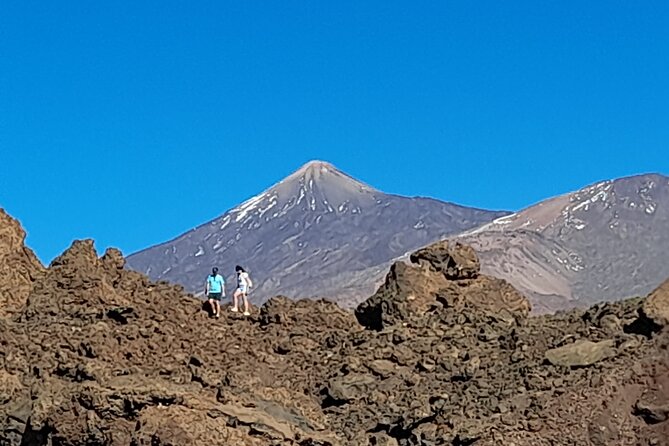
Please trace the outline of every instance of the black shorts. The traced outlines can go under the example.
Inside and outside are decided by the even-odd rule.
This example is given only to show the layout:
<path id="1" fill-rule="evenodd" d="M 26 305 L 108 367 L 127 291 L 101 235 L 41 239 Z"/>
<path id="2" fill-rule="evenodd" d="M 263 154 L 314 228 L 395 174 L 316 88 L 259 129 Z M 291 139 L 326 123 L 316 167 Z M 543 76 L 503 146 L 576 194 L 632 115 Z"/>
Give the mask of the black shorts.
<path id="1" fill-rule="evenodd" d="M 208 295 L 208 299 L 211 300 L 220 301 L 222 297 L 222 293 L 220 292 L 218 293 L 209 293 Z"/>

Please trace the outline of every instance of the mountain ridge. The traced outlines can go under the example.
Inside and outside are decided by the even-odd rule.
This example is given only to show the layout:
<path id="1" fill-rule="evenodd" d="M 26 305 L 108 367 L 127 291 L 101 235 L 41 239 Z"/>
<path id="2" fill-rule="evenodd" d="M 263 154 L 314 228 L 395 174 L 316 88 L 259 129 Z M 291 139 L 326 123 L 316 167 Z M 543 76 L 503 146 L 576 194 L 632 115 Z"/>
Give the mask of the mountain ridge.
<path id="1" fill-rule="evenodd" d="M 373 292 L 389 263 L 393 258 L 447 236 L 489 221 L 506 213 L 465 207 L 431 198 L 409 197 L 384 193 L 346 174 L 329 163 L 315 160 L 306 164 L 277 183 L 217 217 L 165 242 L 130 255 L 128 259 L 129 266 L 156 279 L 163 279 L 182 284 L 195 293 L 214 263 L 229 269 L 237 263 L 248 267 L 260 285 L 254 293 L 258 302 L 280 293 L 303 297 L 327 296 L 345 302 L 356 303 Z"/>
<path id="2" fill-rule="evenodd" d="M 248 265 L 253 275 L 262 279 L 253 299 L 257 304 L 276 294 L 304 297 L 327 297 L 345 306 L 355 305 L 368 296 L 382 283 L 383 275 L 393 260 L 404 258 L 413 250 L 444 238 L 456 237 L 473 246 L 479 251 L 484 273 L 507 280 L 529 297 L 537 312 L 551 312 L 576 306 L 583 307 L 602 300 L 618 299 L 645 294 L 669 274 L 669 259 L 660 247 L 669 245 L 662 232 L 663 225 L 669 225 L 669 194 L 666 190 L 669 178 L 659 173 L 640 174 L 595 182 L 583 188 L 548 198 L 514 213 L 497 212 L 497 215 L 428 197 L 407 197 L 384 193 L 352 177 L 326 162 L 313 160 L 275 184 L 214 219 L 168 241 L 128 256 L 129 266 L 154 278 L 180 283 L 193 292 L 199 291 L 200 283 L 212 265 Z M 230 256 L 208 255 L 210 251 L 237 244 L 245 245 Z M 267 225 L 273 225 L 268 233 L 242 240 Z M 477 214 L 473 220 L 456 221 L 460 212 Z M 271 263 L 260 258 L 267 255 L 284 260 Z M 238 228 L 231 234 L 218 236 L 235 224 Z M 171 273 L 174 268 L 187 273 L 187 278 Z M 341 224 L 327 220 L 333 216 L 347 223 Z M 191 256 L 178 254 L 187 245 Z M 170 249 L 174 255 L 172 264 L 166 261 Z M 152 254 L 142 260 L 148 250 Z"/>
<path id="3" fill-rule="evenodd" d="M 669 226 L 669 177 L 658 173 L 649 173 L 596 182 L 580 189 L 545 200 L 460 235 L 460 239 L 473 245 L 479 253 L 484 273 L 507 279 L 530 298 L 539 311 L 553 311 L 574 306 L 585 307 L 601 300 L 612 300 L 646 294 L 669 274 L 669 236 L 665 228 Z"/>

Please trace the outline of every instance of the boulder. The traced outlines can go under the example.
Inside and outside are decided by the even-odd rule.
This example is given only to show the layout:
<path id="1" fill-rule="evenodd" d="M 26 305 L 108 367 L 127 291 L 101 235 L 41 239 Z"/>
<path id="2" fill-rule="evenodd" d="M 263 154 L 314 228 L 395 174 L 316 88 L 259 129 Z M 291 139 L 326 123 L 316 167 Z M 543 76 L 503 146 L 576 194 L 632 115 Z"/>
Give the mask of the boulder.
<path id="1" fill-rule="evenodd" d="M 571 344 L 548 350 L 545 354 L 545 359 L 553 365 L 573 368 L 590 366 L 598 362 L 615 356 L 614 344 L 614 340 L 607 340 L 599 342 L 592 342 L 588 340 L 580 340 Z"/>
<path id="2" fill-rule="evenodd" d="M 652 292 L 647 297 L 643 305 L 642 310 L 645 316 L 655 324 L 661 327 L 665 327 L 669 326 L 669 279 L 668 279 Z"/>
<path id="3" fill-rule="evenodd" d="M 639 399 L 635 404 L 634 409 L 634 414 L 642 418 L 647 424 L 655 424 L 664 422 L 669 420 L 669 402 L 665 402 L 664 404 L 654 404 Z"/>
<path id="4" fill-rule="evenodd" d="M 327 397 L 332 405 L 341 405 L 350 402 L 363 399 L 367 397 L 369 393 L 369 387 L 376 381 L 372 376 L 363 374 L 349 374 L 351 375 L 342 376 L 331 379 L 328 384 L 326 390 Z"/>
<path id="5" fill-rule="evenodd" d="M 423 265 L 428 265 L 436 271 L 441 272 L 448 280 L 459 280 L 476 278 L 480 272 L 480 263 L 475 251 L 471 246 L 456 242 L 444 240 L 414 252 L 410 257 L 411 262 Z"/>
<path id="6" fill-rule="evenodd" d="M 356 316 L 361 324 L 369 329 L 380 330 L 399 323 L 407 323 L 414 319 L 422 319 L 431 312 L 443 309 L 452 312 L 468 311 L 494 313 L 511 322 L 528 316 L 531 308 L 528 299 L 504 280 L 479 274 L 480 265 L 474 251 L 470 246 L 446 241 L 442 241 L 415 252 L 410 257 L 412 264 L 397 262 L 392 265 L 384 283 L 374 295 L 357 307 Z"/>
<path id="7" fill-rule="evenodd" d="M 478 312 L 494 313 L 498 318 L 512 322 L 516 318 L 524 318 L 528 316 L 531 310 L 530 301 L 504 279 L 482 275 L 473 280 L 451 282 L 439 291 L 438 298 L 441 303 L 456 311 L 461 311 L 468 309 Z"/>
<path id="8" fill-rule="evenodd" d="M 436 297 L 439 290 L 449 285 L 448 281 L 443 275 L 430 270 L 413 265 L 409 265 L 403 262 L 397 262 L 392 265 L 383 285 L 377 291 L 374 295 L 358 306 L 355 312 L 359 322 L 365 327 L 377 330 L 408 320 L 413 315 L 422 315 L 437 303 Z"/>

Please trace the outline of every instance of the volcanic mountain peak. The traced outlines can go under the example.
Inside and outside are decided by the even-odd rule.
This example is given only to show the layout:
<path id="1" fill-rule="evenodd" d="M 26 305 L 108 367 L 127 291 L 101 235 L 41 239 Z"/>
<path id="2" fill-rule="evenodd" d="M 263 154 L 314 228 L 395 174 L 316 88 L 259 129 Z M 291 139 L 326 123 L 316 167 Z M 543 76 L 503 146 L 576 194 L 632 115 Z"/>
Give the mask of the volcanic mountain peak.
<path id="1" fill-rule="evenodd" d="M 258 217 L 266 222 L 274 218 L 285 215 L 290 209 L 297 208 L 305 212 L 322 211 L 326 213 L 346 214 L 349 210 L 354 214 L 362 211 L 361 202 L 372 202 L 374 189 L 342 172 L 329 163 L 322 161 L 311 161 L 290 175 L 262 193 L 249 199 L 228 213 L 234 217 L 226 215 L 224 221 L 247 222 L 252 215 Z"/>
<path id="2" fill-rule="evenodd" d="M 304 209 L 314 211 L 318 206 L 331 212 L 335 212 L 332 207 L 336 208 L 340 212 L 345 212 L 346 201 L 355 201 L 363 196 L 369 198 L 370 194 L 379 193 L 375 189 L 341 171 L 331 164 L 323 161 L 311 161 L 302 167 L 270 189 L 271 192 L 287 195 L 297 194 L 299 201 L 305 200 L 308 205 Z M 342 204 L 344 205 L 340 211 L 339 208 Z"/>
<path id="3" fill-rule="evenodd" d="M 383 193 L 345 174 L 327 162 L 311 161 L 281 181 L 210 222 L 202 225 L 173 240 L 130 256 L 128 266 L 156 278 L 181 283 L 193 292 L 201 289 L 202 278 L 214 264 L 226 268 L 237 263 L 247 266 L 255 280 L 253 299 L 258 302 L 278 294 L 300 297 L 327 296 L 333 298 L 351 299 L 354 304 L 370 294 L 381 280 L 388 262 L 403 254 L 449 235 L 478 226 L 506 213 L 468 208 L 432 199 L 403 197 Z"/>
<path id="4" fill-rule="evenodd" d="M 609 223 L 609 230 L 615 231 L 622 213 L 639 220 L 653 216 L 658 208 L 658 204 L 669 197 L 669 177 L 658 174 L 646 174 L 599 182 L 576 191 L 544 201 L 513 214 L 499 218 L 490 223 L 472 231 L 466 235 L 490 231 L 525 229 L 541 232 L 557 227 L 580 231 L 591 223 L 599 223 L 604 215 Z"/>
<path id="5" fill-rule="evenodd" d="M 317 184 L 328 184 L 331 186 L 345 187 L 346 186 L 358 188 L 360 190 L 373 191 L 374 189 L 368 185 L 354 178 L 343 172 L 330 163 L 316 160 L 307 163 L 287 178 L 288 179 L 298 178 L 298 181 L 302 180 L 313 181 Z"/>
<path id="6" fill-rule="evenodd" d="M 307 163 L 288 176 L 284 181 L 296 178 L 314 178 L 319 179 L 321 176 L 329 174 L 340 175 L 346 175 L 327 161 L 312 160 Z"/>

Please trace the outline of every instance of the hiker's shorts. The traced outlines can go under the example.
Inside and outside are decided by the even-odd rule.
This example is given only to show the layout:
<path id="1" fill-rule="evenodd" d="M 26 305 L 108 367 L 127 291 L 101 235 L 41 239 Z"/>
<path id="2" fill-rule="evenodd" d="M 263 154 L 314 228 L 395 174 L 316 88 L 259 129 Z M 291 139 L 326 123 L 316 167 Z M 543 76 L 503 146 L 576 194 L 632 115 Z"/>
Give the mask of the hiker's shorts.
<path id="1" fill-rule="evenodd" d="M 209 293 L 208 295 L 208 299 L 218 301 L 220 301 L 222 297 L 222 293 L 220 292 L 218 293 Z"/>

